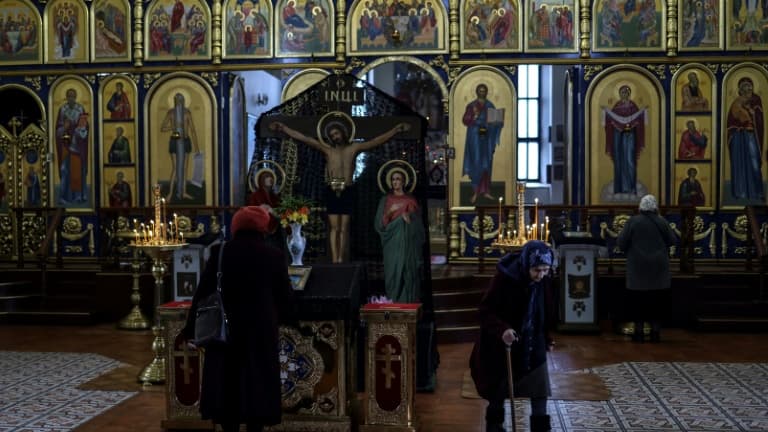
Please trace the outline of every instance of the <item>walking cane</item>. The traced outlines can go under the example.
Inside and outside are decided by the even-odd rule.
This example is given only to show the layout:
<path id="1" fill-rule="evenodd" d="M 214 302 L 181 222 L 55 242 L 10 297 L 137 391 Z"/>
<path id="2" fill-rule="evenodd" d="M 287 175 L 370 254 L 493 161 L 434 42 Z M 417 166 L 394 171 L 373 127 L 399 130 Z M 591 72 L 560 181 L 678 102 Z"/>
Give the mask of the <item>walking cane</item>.
<path id="1" fill-rule="evenodd" d="M 507 343 L 506 348 L 506 356 L 507 364 L 508 380 L 510 399 L 511 422 L 512 426 L 512 432 L 516 432 L 516 420 L 514 400 L 514 390 L 513 375 L 511 353 L 511 345 Z"/>

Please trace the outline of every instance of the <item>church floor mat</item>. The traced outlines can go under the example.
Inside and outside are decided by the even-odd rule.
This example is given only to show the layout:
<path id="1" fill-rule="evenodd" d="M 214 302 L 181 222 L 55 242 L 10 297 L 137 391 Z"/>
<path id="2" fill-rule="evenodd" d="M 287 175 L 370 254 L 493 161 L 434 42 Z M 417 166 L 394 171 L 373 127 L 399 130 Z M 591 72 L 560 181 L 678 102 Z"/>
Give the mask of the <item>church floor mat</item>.
<path id="1" fill-rule="evenodd" d="M 581 370 L 567 374 L 590 373 L 597 375 L 609 390 L 611 396 L 606 400 L 573 400 L 551 399 L 548 404 L 548 410 L 552 418 L 553 431 L 588 432 L 695 431 L 699 432 L 768 431 L 768 363 L 704 363 L 682 362 L 626 362 Z M 527 399 L 516 399 L 515 404 L 516 422 L 519 430 L 527 430 L 530 407 Z M 507 403 L 507 425 L 510 417 Z"/>
<path id="2" fill-rule="evenodd" d="M 137 392 L 125 391 L 83 390 L 78 386 L 122 365 L 120 362 L 97 354 L 49 352 L 21 352 L 1 351 L 0 356 L 0 421 L 0 432 L 63 432 L 71 430 L 135 395 Z"/>

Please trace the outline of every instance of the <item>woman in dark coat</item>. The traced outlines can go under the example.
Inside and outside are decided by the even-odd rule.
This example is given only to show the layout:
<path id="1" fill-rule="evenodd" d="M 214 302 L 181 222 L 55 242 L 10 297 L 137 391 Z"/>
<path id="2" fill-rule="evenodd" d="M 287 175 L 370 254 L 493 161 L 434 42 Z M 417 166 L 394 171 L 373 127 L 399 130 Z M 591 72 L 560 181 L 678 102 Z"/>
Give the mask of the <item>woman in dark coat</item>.
<path id="1" fill-rule="evenodd" d="M 675 236 L 666 220 L 658 214 L 657 199 L 652 195 L 646 195 L 640 201 L 639 214 L 633 216 L 627 221 L 617 239 L 617 245 L 627 256 L 626 279 L 628 309 L 634 324 L 633 342 L 643 342 L 644 334 L 644 323 L 648 320 L 651 324 L 651 342 L 659 342 L 661 324 L 664 308 L 668 301 L 666 297 L 671 285 L 671 279 L 669 257 L 669 249 L 675 242 Z"/>
<path id="2" fill-rule="evenodd" d="M 546 353 L 551 343 L 547 331 L 552 321 L 552 300 L 550 271 L 554 263 L 553 251 L 542 241 L 533 240 L 526 243 L 521 251 L 503 256 L 497 267 L 497 272 L 481 302 L 479 312 L 481 323 L 480 340 L 475 344 L 470 361 L 471 373 L 479 395 L 489 402 L 486 412 L 486 431 L 504 431 L 504 399 L 509 397 L 509 391 L 506 356 L 506 347 L 511 344 L 512 364 L 515 397 L 531 397 L 531 430 L 535 432 L 551 430 L 549 417 L 546 410 L 547 399 L 550 394 L 550 386 L 546 360 Z"/>
<path id="3" fill-rule="evenodd" d="M 292 291 L 285 259 L 281 252 L 265 244 L 264 239 L 270 220 L 270 214 L 260 206 L 243 207 L 234 215 L 231 225 L 233 239 L 225 244 L 222 260 L 222 295 L 230 326 L 230 341 L 225 345 L 213 345 L 205 349 L 200 406 L 201 417 L 222 425 L 224 432 L 239 431 L 240 424 L 246 423 L 248 432 L 261 431 L 264 425 L 274 425 L 281 422 L 281 393 L 280 366 L 278 360 L 278 322 L 289 318 L 292 305 Z M 214 246 L 194 296 L 184 333 L 189 341 L 194 337 L 194 319 L 198 302 L 216 289 L 216 277 L 220 246 Z"/>

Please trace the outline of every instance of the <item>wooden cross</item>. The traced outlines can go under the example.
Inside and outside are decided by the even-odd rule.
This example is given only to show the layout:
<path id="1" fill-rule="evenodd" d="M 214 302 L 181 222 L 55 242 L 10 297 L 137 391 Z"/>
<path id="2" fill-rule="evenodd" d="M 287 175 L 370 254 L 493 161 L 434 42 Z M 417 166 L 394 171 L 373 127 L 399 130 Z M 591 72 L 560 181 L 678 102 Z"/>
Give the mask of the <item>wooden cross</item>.
<path id="1" fill-rule="evenodd" d="M 402 359 L 401 355 L 393 355 L 395 352 L 391 344 L 386 344 L 384 348 L 380 352 L 384 355 L 379 355 L 375 357 L 376 361 L 383 360 L 385 365 L 381 370 L 385 377 L 385 388 L 390 390 L 392 382 L 391 381 L 395 378 L 395 374 L 392 370 L 392 362 L 400 362 Z"/>
<path id="2" fill-rule="evenodd" d="M 192 355 L 186 343 L 182 343 L 183 348 L 182 351 L 175 350 L 173 353 L 175 357 L 179 355 L 183 356 L 183 360 L 181 368 L 184 373 L 184 384 L 189 385 L 191 382 L 191 377 L 193 369 L 189 361 L 189 357 L 199 357 L 199 354 Z"/>

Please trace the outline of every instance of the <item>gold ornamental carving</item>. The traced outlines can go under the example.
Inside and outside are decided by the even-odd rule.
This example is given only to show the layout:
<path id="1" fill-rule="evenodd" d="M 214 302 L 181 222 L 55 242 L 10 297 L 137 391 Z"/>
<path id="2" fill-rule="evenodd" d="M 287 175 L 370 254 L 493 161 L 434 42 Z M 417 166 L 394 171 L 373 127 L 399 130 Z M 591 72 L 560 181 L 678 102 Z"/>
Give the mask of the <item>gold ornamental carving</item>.
<path id="1" fill-rule="evenodd" d="M 720 64 L 720 68 L 721 70 L 724 74 L 728 72 L 731 68 L 735 66 L 735 65 L 730 63 L 726 64 L 724 63 L 725 64 Z"/>
<path id="2" fill-rule="evenodd" d="M 218 86 L 219 80 L 219 73 L 217 72 L 203 72 L 202 74 L 201 72 L 201 77 L 205 79 L 214 87 Z"/>
<path id="3" fill-rule="evenodd" d="M 182 215 L 178 215 L 177 222 L 178 220 L 178 228 L 180 233 L 183 233 L 183 237 L 186 238 L 193 239 L 198 238 L 205 234 L 205 227 L 203 223 L 199 223 L 195 226 L 192 220 L 187 216 Z"/>
<path id="4" fill-rule="evenodd" d="M 14 246 L 13 229 L 13 222 L 11 216 L 7 214 L 0 214 L 0 256 L 9 256 L 13 255 Z"/>
<path id="5" fill-rule="evenodd" d="M 287 395 L 284 391 L 282 398 L 282 407 L 287 408 L 292 408 L 305 398 L 312 398 L 315 386 L 320 380 L 325 367 L 323 359 L 319 352 L 313 346 L 313 336 L 304 336 L 297 330 L 291 327 L 281 326 L 279 337 L 279 353 L 281 373 L 283 380 L 292 384 L 293 388 Z"/>
<path id="6" fill-rule="evenodd" d="M 580 12 L 580 19 L 579 28 L 580 32 L 579 43 L 580 58 L 585 59 L 589 58 L 591 49 L 590 43 L 591 39 L 591 23 L 592 17 L 591 4 L 591 0 L 582 0 L 579 2 Z"/>
<path id="7" fill-rule="evenodd" d="M 212 4 L 212 40 L 211 44 L 212 56 L 212 63 L 217 65 L 222 63 L 222 4 L 221 0 L 214 0 Z"/>
<path id="8" fill-rule="evenodd" d="M 24 81 L 30 85 L 36 92 L 39 92 L 42 88 L 41 82 L 42 80 L 41 76 L 24 76 Z"/>
<path id="9" fill-rule="evenodd" d="M 619 234 L 622 230 L 629 219 L 630 219 L 631 215 L 627 214 L 619 214 L 621 215 L 616 215 L 609 225 L 608 223 L 604 221 L 600 222 L 600 237 L 605 240 L 609 237 L 613 238 L 617 238 Z M 613 251 L 615 253 L 622 253 L 618 246 L 614 246 Z"/>
<path id="10" fill-rule="evenodd" d="M 486 255 L 492 253 L 494 249 L 490 245 L 482 245 L 485 241 L 498 238 L 500 228 L 489 214 L 484 216 L 481 222 L 479 216 L 475 216 L 471 222 L 471 226 L 468 226 L 466 222 L 459 223 L 460 230 L 459 237 L 459 253 L 463 256 L 467 246 L 467 236 L 478 240 L 478 246 L 473 247 L 473 254 L 480 254 L 480 245 L 483 246 L 483 251 Z M 482 227 L 482 240 L 480 237 L 481 225 Z"/>
<path id="11" fill-rule="evenodd" d="M 68 241 L 78 241 L 82 239 L 87 235 L 89 236 L 88 243 L 89 252 L 92 257 L 95 253 L 94 224 L 88 223 L 83 231 L 82 226 L 82 222 L 78 217 L 72 216 L 67 216 L 62 223 L 62 238 Z M 82 247 L 75 245 L 65 246 L 67 252 L 73 252 L 77 253 L 82 252 Z M 54 249 L 56 244 L 58 242 L 54 242 Z"/>
<path id="12" fill-rule="evenodd" d="M 459 258 L 461 249 L 460 246 L 460 240 L 459 229 L 458 214 L 455 212 L 450 213 L 449 232 L 449 248 L 450 258 Z"/>
<path id="13" fill-rule="evenodd" d="M 584 65 L 584 80 L 586 81 L 590 81 L 595 75 L 603 70 L 603 66 L 601 65 Z"/>
<path id="14" fill-rule="evenodd" d="M 391 319 L 384 321 L 369 321 L 367 366 L 368 376 L 368 404 L 366 415 L 366 424 L 375 425 L 408 425 L 413 423 L 413 413 L 409 411 L 409 406 L 407 396 L 413 391 L 408 388 L 409 382 L 407 378 L 409 374 L 415 372 L 410 370 L 412 366 L 411 358 L 416 354 L 412 351 L 409 342 L 411 337 L 415 338 L 413 326 L 406 321 L 397 321 L 397 316 L 406 314 L 392 314 Z M 384 410 L 376 402 L 376 394 L 375 377 L 377 373 L 393 374 L 392 364 L 396 362 L 400 363 L 399 391 L 402 398 L 399 405 L 393 410 Z M 389 352 L 376 352 L 376 347 L 379 340 L 385 336 L 395 338 L 400 345 L 401 353 L 396 357 Z M 384 370 L 376 371 L 376 361 L 384 361 Z M 408 319 L 407 315 L 401 318 Z"/>
<path id="15" fill-rule="evenodd" d="M 449 52 L 450 60 L 458 60 L 460 57 L 460 33 L 459 14 L 460 2 L 457 0 L 449 0 Z"/>
<path id="16" fill-rule="evenodd" d="M 678 63 L 674 64 L 668 65 L 669 71 L 671 76 L 675 76 L 682 66 L 680 63 Z"/>
<path id="17" fill-rule="evenodd" d="M 721 252 L 724 257 L 727 253 L 729 248 L 728 243 L 728 239 L 729 237 L 737 240 L 741 242 L 746 242 L 747 238 L 747 231 L 749 227 L 748 217 L 744 214 L 743 214 L 736 217 L 732 226 L 727 222 L 723 222 L 721 225 L 722 229 L 721 236 Z M 747 246 L 743 245 L 734 247 L 733 253 L 736 255 L 745 255 L 748 251 Z"/>
<path id="18" fill-rule="evenodd" d="M 134 11 L 133 16 L 134 20 L 133 43 L 133 47 L 134 67 L 143 67 L 144 53 L 143 45 L 144 47 L 143 33 L 144 21 L 143 0 L 134 0 Z"/>
<path id="19" fill-rule="evenodd" d="M 692 228 L 694 232 L 693 237 L 694 242 L 697 242 L 709 237 L 708 246 L 710 254 L 714 256 L 716 253 L 716 222 L 711 222 L 705 230 L 702 216 L 696 216 L 693 220 L 693 224 Z M 679 238 L 683 236 L 676 223 L 669 223 L 670 227 Z M 703 254 L 703 248 L 700 246 L 694 246 L 694 254 L 699 255 Z"/>
<path id="20" fill-rule="evenodd" d="M 145 89 L 149 89 L 155 81 L 159 79 L 162 75 L 162 74 L 158 72 L 156 73 L 148 74 L 144 74 L 144 87 Z"/>
<path id="21" fill-rule="evenodd" d="M 46 221 L 42 216 L 28 215 L 24 215 L 22 219 L 22 230 L 23 234 L 22 243 L 22 253 L 25 255 L 31 255 L 36 253 L 45 237 L 46 229 Z"/>
<path id="22" fill-rule="evenodd" d="M 706 66 L 712 73 L 716 75 L 717 74 L 720 67 L 720 65 L 719 64 L 707 63 Z"/>
<path id="23" fill-rule="evenodd" d="M 352 57 L 349 62 L 345 70 L 346 73 L 352 73 L 353 70 L 356 69 L 364 67 L 366 63 L 361 59 L 357 57 Z"/>
<path id="24" fill-rule="evenodd" d="M 182 331 L 186 323 L 186 316 L 188 309 L 173 310 L 169 309 L 161 308 L 160 317 L 165 339 L 169 342 L 166 346 L 166 363 L 172 367 L 175 367 L 175 360 L 176 356 L 180 355 L 184 356 L 184 362 L 181 367 L 190 367 L 190 362 L 195 362 L 199 371 L 202 371 L 203 359 L 203 352 L 196 350 L 185 350 L 182 352 L 175 352 L 174 342 Z M 199 410 L 199 400 L 190 405 L 186 405 L 178 399 L 177 384 L 176 379 L 167 379 L 166 400 L 167 418 L 172 419 L 195 419 L 200 417 Z M 169 374 L 169 376 L 175 376 L 175 374 Z"/>
<path id="25" fill-rule="evenodd" d="M 346 32 L 346 0 L 336 0 L 336 41 L 335 45 L 336 55 L 336 61 L 340 63 L 344 63 L 346 56 L 346 41 L 347 37 Z"/>
<path id="26" fill-rule="evenodd" d="M 328 345 L 334 350 L 338 350 L 339 346 L 338 335 L 338 326 L 336 322 L 330 321 L 312 321 L 307 323 L 316 339 Z"/>
<path id="27" fill-rule="evenodd" d="M 656 74 L 660 80 L 664 80 L 664 79 L 666 75 L 666 66 L 664 65 L 650 65 L 650 64 L 645 66 L 650 71 Z"/>
<path id="28" fill-rule="evenodd" d="M 678 52 L 678 29 L 677 25 L 678 17 L 678 0 L 667 0 L 667 29 L 666 52 L 667 56 L 672 57 L 676 56 Z"/>

